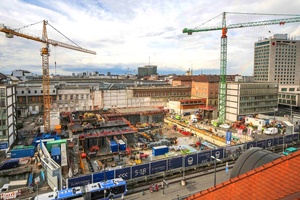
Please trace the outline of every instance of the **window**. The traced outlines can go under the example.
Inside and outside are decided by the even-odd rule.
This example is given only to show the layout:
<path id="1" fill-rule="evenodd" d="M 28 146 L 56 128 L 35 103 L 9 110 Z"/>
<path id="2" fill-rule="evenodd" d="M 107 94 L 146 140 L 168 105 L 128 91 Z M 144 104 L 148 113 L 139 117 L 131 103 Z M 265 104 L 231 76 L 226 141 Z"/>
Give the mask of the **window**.
<path id="1" fill-rule="evenodd" d="M 287 91 L 287 88 L 281 88 L 281 91 Z"/>
<path id="2" fill-rule="evenodd" d="M 289 91 L 295 91 L 295 88 L 289 88 Z"/>

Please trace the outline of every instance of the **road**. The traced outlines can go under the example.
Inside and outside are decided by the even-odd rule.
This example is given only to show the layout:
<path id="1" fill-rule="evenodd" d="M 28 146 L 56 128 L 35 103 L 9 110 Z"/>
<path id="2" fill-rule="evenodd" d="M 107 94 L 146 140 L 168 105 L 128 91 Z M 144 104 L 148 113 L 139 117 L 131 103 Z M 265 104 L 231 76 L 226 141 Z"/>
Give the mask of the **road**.
<path id="1" fill-rule="evenodd" d="M 143 196 L 141 191 L 133 193 L 131 193 L 135 191 L 129 191 L 130 194 L 126 195 L 124 199 L 127 200 L 135 200 L 139 199 L 144 200 L 157 200 L 161 199 L 168 200 L 182 199 L 187 196 L 212 187 L 214 184 L 214 173 L 210 174 L 205 174 L 205 176 L 203 172 L 199 172 L 203 174 L 201 177 L 197 176 L 196 178 L 194 173 L 188 176 L 187 177 L 187 184 L 184 186 L 181 185 L 181 178 L 176 179 L 179 180 L 173 184 L 169 184 L 169 188 L 168 186 L 164 191 L 164 196 L 163 194 L 163 190 L 161 190 L 157 192 L 150 193 L 149 189 L 150 185 L 145 189 L 145 193 Z M 226 174 L 225 169 L 216 173 L 216 184 L 222 183 L 223 182 L 229 180 L 231 171 L 231 169 L 230 168 L 228 174 Z M 194 177 L 195 178 L 188 179 L 190 177 Z M 157 183 L 161 185 L 161 182 Z M 120 199 L 122 198 L 117 198 Z"/>

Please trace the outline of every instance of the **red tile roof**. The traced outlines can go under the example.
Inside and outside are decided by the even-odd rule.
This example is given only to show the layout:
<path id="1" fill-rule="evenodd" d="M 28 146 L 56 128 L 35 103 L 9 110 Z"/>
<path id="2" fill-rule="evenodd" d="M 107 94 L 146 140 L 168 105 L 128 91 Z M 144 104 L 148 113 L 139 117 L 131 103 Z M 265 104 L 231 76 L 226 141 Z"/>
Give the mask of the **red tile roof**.
<path id="1" fill-rule="evenodd" d="M 185 200 L 196 200 L 200 199 L 219 200 L 268 200 L 278 199 L 287 200 L 300 200 L 300 150 L 294 153 L 287 156 L 282 157 L 264 165 L 239 176 L 231 179 L 216 186 L 200 192 L 189 197 Z"/>

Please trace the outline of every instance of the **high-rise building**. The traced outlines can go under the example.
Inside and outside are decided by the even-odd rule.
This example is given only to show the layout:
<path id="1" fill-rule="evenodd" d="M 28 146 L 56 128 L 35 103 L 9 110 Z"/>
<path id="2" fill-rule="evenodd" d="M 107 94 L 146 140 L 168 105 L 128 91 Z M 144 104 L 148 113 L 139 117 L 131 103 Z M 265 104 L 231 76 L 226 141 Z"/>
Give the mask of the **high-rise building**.
<path id="1" fill-rule="evenodd" d="M 254 63 L 254 80 L 258 82 L 276 82 L 280 84 L 300 84 L 300 40 L 294 40 L 288 38 L 287 34 L 274 34 L 272 37 L 263 39 L 255 42 Z"/>
<path id="2" fill-rule="evenodd" d="M 143 77 L 147 76 L 156 75 L 157 73 L 157 66 L 153 65 L 145 65 L 147 66 L 139 67 L 138 68 L 138 77 Z"/>
<path id="3" fill-rule="evenodd" d="M 8 148 L 14 143 L 17 138 L 17 129 L 16 131 L 17 120 L 16 107 L 17 109 L 16 100 L 16 85 L 12 84 L 11 85 L 12 81 L 4 75 L 0 73 L 0 149 L 4 149 Z"/>

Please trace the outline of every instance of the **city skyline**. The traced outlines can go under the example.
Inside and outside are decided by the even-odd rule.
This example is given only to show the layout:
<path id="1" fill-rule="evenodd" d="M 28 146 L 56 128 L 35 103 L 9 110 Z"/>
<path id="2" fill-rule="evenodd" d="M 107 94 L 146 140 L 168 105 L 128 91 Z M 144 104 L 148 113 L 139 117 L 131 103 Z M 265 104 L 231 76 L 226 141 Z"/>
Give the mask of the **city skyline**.
<path id="1" fill-rule="evenodd" d="M 237 1 L 233 4 L 228 1 L 218 1 L 212 2 L 192 0 L 184 1 L 173 1 L 169 0 L 160 2 L 156 1 L 90 1 L 86 2 L 70 1 L 51 1 L 47 2 L 36 0 L 5 0 L 0 2 L 0 24 L 14 28 L 20 28 L 46 19 L 55 28 L 80 46 L 97 52 L 96 56 L 62 48 L 50 46 L 51 51 L 49 66 L 51 75 L 55 73 L 54 63 L 56 62 L 56 74 L 69 75 L 75 73 L 96 71 L 103 74 L 109 72 L 121 74 L 126 73 L 137 74 L 137 68 L 146 65 L 157 65 L 158 73 L 163 74 L 177 73 L 184 74 L 187 70 L 192 69 L 195 75 L 200 73 L 209 74 L 219 74 L 220 46 L 221 31 L 215 31 L 199 33 L 195 33 L 191 36 L 182 33 L 182 28 L 195 28 L 223 12 L 271 13 L 282 14 L 296 14 L 300 6 L 300 2 L 292 1 L 288 4 L 279 0 L 255 1 L 249 2 L 245 0 Z M 282 26 L 277 25 L 228 30 L 228 55 L 227 74 L 253 75 L 253 61 L 254 43 L 261 38 L 267 38 L 277 33 L 287 34 L 293 38 L 300 40 L 300 23 L 293 23 Z M 6 38 L 4 33 L 0 33 L 0 72 L 10 74 L 13 70 L 24 69 L 36 74 L 41 74 L 41 68 L 40 43 L 17 37 L 13 39 Z M 244 22 L 258 21 L 285 18 L 284 16 L 232 15 L 227 14 L 227 25 Z M 21 32 L 39 37 L 42 35 L 42 22 L 34 25 L 20 29 Z M 71 43 L 56 32 L 51 27 L 47 25 L 48 37 L 62 42 Z M 221 26 L 222 18 L 219 16 L 202 27 Z"/>

